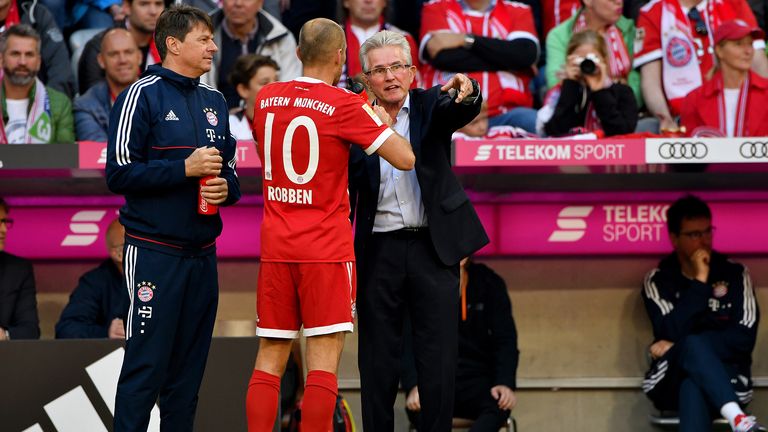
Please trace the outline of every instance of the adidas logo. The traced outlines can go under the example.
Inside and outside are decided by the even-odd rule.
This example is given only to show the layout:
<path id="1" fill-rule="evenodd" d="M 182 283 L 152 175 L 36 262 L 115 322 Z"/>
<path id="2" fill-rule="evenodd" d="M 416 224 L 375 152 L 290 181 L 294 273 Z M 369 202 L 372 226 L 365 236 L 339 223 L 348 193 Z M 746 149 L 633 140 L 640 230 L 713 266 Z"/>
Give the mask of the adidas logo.
<path id="1" fill-rule="evenodd" d="M 171 109 L 166 116 L 165 119 L 165 121 L 179 121 L 179 119 Z"/>

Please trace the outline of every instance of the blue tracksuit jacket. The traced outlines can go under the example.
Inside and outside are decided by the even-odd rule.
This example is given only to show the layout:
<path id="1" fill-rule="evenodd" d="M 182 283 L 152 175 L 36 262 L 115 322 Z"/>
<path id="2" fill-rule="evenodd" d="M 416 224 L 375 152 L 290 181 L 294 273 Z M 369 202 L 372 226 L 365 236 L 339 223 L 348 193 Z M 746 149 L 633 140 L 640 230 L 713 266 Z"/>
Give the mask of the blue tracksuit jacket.
<path id="1" fill-rule="evenodd" d="M 197 248 L 212 244 L 221 232 L 222 223 L 219 215 L 198 215 L 199 178 L 186 178 L 184 161 L 197 147 L 214 146 L 221 151 L 224 163 L 220 176 L 228 181 L 228 197 L 224 205 L 231 205 L 240 198 L 239 182 L 235 170 L 236 142 L 229 129 L 227 104 L 221 93 L 195 79 L 185 77 L 158 65 L 151 65 L 140 79 L 119 95 L 110 114 L 106 172 L 108 186 L 111 191 L 125 196 L 126 202 L 121 210 L 120 221 L 125 227 L 127 235 L 155 243 L 187 248 Z"/>

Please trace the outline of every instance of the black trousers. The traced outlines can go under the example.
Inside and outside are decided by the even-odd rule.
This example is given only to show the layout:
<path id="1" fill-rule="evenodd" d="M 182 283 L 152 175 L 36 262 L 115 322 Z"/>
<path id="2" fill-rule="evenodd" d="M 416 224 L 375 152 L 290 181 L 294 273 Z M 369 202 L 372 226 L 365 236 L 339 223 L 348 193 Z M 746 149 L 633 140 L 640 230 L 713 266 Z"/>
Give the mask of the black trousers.
<path id="1" fill-rule="evenodd" d="M 126 325 L 127 339 L 124 359 L 117 387 L 114 422 L 114 432 L 146 431 L 153 406 L 158 400 L 161 418 L 161 431 L 192 431 L 198 399 L 198 394 L 206 364 L 218 305 L 218 278 L 215 247 L 206 252 L 174 255 L 125 243 L 125 284 L 130 293 L 131 305 Z"/>
<path id="2" fill-rule="evenodd" d="M 450 429 L 453 408 L 457 347 L 459 284 L 459 265 L 444 266 L 437 257 L 427 230 L 417 232 L 397 231 L 389 233 L 374 233 L 366 247 L 362 263 L 362 268 L 358 268 L 358 292 L 359 362 L 363 424 L 365 432 L 394 431 L 394 405 L 398 390 L 401 366 L 403 322 L 405 314 L 409 314 L 413 327 L 413 339 L 422 411 L 422 432 L 443 432 Z"/>
<path id="3" fill-rule="evenodd" d="M 662 357 L 654 362 L 644 381 L 644 389 L 647 395 L 659 410 L 678 411 L 680 422 L 679 432 L 694 432 L 710 430 L 712 419 L 718 417 L 720 408 L 727 402 L 737 402 L 744 406 L 751 400 L 752 390 L 752 383 L 748 373 L 741 371 L 735 363 L 743 360 L 727 335 L 721 332 L 706 332 L 687 336 L 677 343 Z"/>

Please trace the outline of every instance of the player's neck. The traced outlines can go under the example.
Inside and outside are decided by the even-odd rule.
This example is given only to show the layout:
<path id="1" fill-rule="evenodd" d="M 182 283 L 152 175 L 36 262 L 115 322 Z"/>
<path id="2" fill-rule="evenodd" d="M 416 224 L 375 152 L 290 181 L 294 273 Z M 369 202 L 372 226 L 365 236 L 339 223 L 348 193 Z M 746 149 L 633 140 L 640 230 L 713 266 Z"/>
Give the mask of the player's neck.
<path id="1" fill-rule="evenodd" d="M 337 68 L 331 68 L 319 66 L 304 66 L 303 75 L 310 78 L 314 78 L 322 81 L 330 85 L 335 85 L 334 82 L 337 78 Z"/>

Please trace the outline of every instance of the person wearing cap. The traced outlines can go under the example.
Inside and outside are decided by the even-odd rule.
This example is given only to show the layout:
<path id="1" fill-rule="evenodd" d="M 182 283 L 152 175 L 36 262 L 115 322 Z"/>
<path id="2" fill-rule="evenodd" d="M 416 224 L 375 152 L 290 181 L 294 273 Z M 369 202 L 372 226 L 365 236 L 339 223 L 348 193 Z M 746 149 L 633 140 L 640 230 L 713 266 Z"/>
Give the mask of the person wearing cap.
<path id="1" fill-rule="evenodd" d="M 722 24 L 714 33 L 716 62 L 708 80 L 700 87 L 687 95 L 682 105 L 681 122 L 691 136 L 722 136 L 733 137 L 756 136 L 768 136 L 768 124 L 765 120 L 768 116 L 768 80 L 760 76 L 751 69 L 751 63 L 754 53 L 753 40 L 764 40 L 765 34 L 759 27 L 751 25 L 741 20 L 733 20 Z"/>
<path id="2" fill-rule="evenodd" d="M 714 34 L 720 26 L 731 20 L 740 19 L 754 26 L 758 24 L 746 0 L 659 0 L 650 2 L 642 7 L 638 18 L 634 49 L 633 67 L 640 71 L 643 99 L 653 119 L 642 122 L 642 130 L 654 131 L 663 130 L 674 131 L 678 129 L 677 120 L 681 113 L 684 97 L 703 84 L 705 76 L 715 63 L 714 44 Z M 768 76 L 768 59 L 765 54 L 765 40 L 754 40 L 755 51 L 751 60 L 754 71 L 763 76 Z"/>

